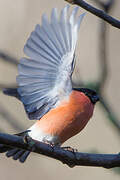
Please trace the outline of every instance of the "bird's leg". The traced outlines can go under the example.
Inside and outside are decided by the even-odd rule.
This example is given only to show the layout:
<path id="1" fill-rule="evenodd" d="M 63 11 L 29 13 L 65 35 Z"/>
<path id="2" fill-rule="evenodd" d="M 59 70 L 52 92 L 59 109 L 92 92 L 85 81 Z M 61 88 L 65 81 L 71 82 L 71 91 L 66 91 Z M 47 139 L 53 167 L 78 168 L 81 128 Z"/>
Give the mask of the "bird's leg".
<path id="1" fill-rule="evenodd" d="M 78 150 L 73 148 L 69 146 L 65 146 L 67 147 L 60 147 L 64 150 L 65 150 L 73 152 L 73 153 L 78 152 Z"/>
<path id="2" fill-rule="evenodd" d="M 27 145 L 28 143 L 30 151 L 34 151 L 36 142 L 37 141 L 33 140 L 27 133 L 23 136 L 23 140 Z"/>
<path id="3" fill-rule="evenodd" d="M 55 146 L 54 143 L 51 142 L 45 139 L 42 141 L 46 144 L 51 145 L 49 146 L 54 147 Z"/>
<path id="4" fill-rule="evenodd" d="M 74 154 L 76 160 L 76 152 L 78 152 L 78 150 L 73 148 L 69 146 L 65 147 L 60 147 L 64 150 L 66 150 Z M 75 165 L 75 163 L 70 161 L 67 161 L 68 166 L 71 168 L 73 168 Z"/>

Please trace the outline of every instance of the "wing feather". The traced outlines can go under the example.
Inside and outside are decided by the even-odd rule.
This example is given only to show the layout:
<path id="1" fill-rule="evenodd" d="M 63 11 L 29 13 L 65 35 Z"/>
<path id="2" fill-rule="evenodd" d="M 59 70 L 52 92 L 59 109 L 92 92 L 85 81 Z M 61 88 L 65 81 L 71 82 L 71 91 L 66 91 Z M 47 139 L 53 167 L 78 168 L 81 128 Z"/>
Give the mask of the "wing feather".
<path id="1" fill-rule="evenodd" d="M 46 15 L 44 14 L 42 17 L 42 26 L 44 31 L 48 36 L 58 50 L 63 57 L 64 52 L 62 51 L 64 51 L 63 47 L 61 47 L 60 43 L 57 37 L 56 36 L 56 35 L 53 30 L 49 23 Z M 58 30 L 59 32 L 59 29 Z"/>
<path id="2" fill-rule="evenodd" d="M 45 43 L 47 47 L 48 46 L 51 50 L 52 48 L 52 52 L 53 50 L 54 52 L 56 55 L 56 57 L 57 55 L 60 59 L 61 55 L 55 43 L 52 39 L 44 30 L 42 26 L 40 27 L 39 23 L 38 25 L 36 25 L 35 31 L 34 31 L 41 40 L 41 41 Z"/>
<path id="3" fill-rule="evenodd" d="M 56 60 L 60 58 L 58 57 L 60 57 L 58 53 L 55 53 L 57 52 L 53 49 L 55 48 L 53 48 L 48 44 L 46 44 L 48 43 L 44 41 L 46 40 L 43 40 L 38 36 L 36 32 L 32 32 L 31 35 L 31 40 L 41 49 L 43 49 L 43 51 L 47 52 L 47 53 L 52 55 Z"/>
<path id="4" fill-rule="evenodd" d="M 52 12 L 52 13 L 54 17 L 53 19 L 51 15 L 51 26 L 53 31 L 55 35 L 57 40 L 58 40 L 59 44 L 59 47 L 61 47 L 62 53 L 62 55 L 66 53 L 65 43 L 64 42 L 64 38 L 62 34 L 60 26 L 58 17 L 56 17 L 57 15 L 57 10 L 55 7 Z"/>
<path id="5" fill-rule="evenodd" d="M 43 61 L 40 66 L 40 67 L 39 66 L 39 62 L 35 60 L 24 58 L 23 57 L 20 61 L 20 65 L 21 64 L 32 67 L 37 68 L 42 68 L 43 69 L 44 67 L 47 71 L 47 69 L 55 70 L 56 65 L 53 63 L 52 64 L 49 60 L 47 63 Z"/>
<path id="6" fill-rule="evenodd" d="M 40 84 L 44 83 L 48 83 L 48 85 L 50 81 L 51 83 L 54 82 L 55 78 L 55 76 L 51 77 L 53 76 L 46 77 L 46 80 L 44 81 L 43 77 L 39 78 L 39 76 L 29 76 L 25 75 L 27 76 L 23 75 L 19 75 L 19 78 L 17 78 L 17 82 L 18 82 L 20 86 L 30 85 L 36 83 L 42 83 Z"/>
<path id="7" fill-rule="evenodd" d="M 50 23 L 45 13 L 42 17 L 42 25 L 36 25 L 35 30 L 31 34 L 24 47 L 24 53 L 30 58 L 22 58 L 18 66 L 18 70 L 19 74 L 17 77 L 17 82 L 19 86 L 18 91 L 20 98 L 24 105 L 26 111 L 30 119 L 39 119 L 51 109 L 56 107 L 62 100 L 69 96 L 72 90 L 72 85 L 71 78 L 74 67 L 75 55 L 75 51 L 78 35 L 78 31 L 80 27 L 80 24 L 83 18 L 84 14 L 80 15 L 77 19 L 78 6 L 74 8 L 70 16 L 69 15 L 69 6 L 65 6 L 61 11 L 60 16 L 59 16 L 56 8 L 53 9 L 51 14 Z"/>
<path id="8" fill-rule="evenodd" d="M 63 37 L 63 38 L 65 42 L 66 49 L 69 53 L 70 49 L 70 43 L 69 32 L 68 34 L 69 30 L 68 23 L 67 22 L 68 14 L 69 6 L 64 6 L 66 7 L 62 9 L 60 17 L 60 24 L 61 30 Z"/>

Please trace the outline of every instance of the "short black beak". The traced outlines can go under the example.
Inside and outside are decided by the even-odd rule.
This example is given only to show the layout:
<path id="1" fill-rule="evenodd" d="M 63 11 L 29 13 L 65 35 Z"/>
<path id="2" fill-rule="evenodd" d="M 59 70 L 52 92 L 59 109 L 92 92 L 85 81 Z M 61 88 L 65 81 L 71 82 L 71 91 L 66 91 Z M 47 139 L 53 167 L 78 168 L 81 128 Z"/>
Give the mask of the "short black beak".
<path id="1" fill-rule="evenodd" d="M 99 95 L 95 95 L 91 97 L 92 103 L 94 104 L 98 101 L 100 100 Z"/>

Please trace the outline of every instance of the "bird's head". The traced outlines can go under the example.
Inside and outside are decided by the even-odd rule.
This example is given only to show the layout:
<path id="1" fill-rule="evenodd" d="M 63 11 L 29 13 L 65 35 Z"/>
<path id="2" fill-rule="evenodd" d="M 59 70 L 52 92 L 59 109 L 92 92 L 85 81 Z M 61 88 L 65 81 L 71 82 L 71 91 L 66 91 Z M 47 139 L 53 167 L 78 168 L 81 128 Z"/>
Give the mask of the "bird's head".
<path id="1" fill-rule="evenodd" d="M 99 96 L 96 91 L 91 89 L 85 88 L 73 88 L 73 90 L 79 91 L 84 93 L 90 100 L 94 105 L 98 100 L 99 102 Z"/>

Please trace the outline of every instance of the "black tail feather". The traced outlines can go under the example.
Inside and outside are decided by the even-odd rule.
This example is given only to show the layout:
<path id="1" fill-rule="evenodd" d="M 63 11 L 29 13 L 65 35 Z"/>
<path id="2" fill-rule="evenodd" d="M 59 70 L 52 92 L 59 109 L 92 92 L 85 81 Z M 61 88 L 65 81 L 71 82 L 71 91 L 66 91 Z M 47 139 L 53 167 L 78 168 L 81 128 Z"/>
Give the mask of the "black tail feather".
<path id="1" fill-rule="evenodd" d="M 14 148 L 16 149 L 11 149 L 7 151 L 6 155 L 7 157 L 11 157 L 15 155 L 19 150 L 18 148 Z"/>
<path id="2" fill-rule="evenodd" d="M 16 160 L 17 160 L 23 155 L 25 151 L 24 150 L 20 150 L 18 151 L 13 155 L 13 159 Z"/>
<path id="3" fill-rule="evenodd" d="M 6 155 L 8 158 L 11 157 L 15 160 L 18 160 L 22 163 L 24 163 L 30 153 L 30 151 L 27 151 L 17 148 L 10 147 L 3 144 L 0 144 L 0 153 L 6 153 Z M 18 134 L 14 134 L 18 136 L 23 136 L 24 137 L 27 133 L 28 132 L 30 131 L 28 130 L 23 132 L 22 132 Z"/>
<path id="4" fill-rule="evenodd" d="M 11 147 L 8 147 L 2 144 L 0 144 L 0 153 L 3 153 L 11 149 Z"/>
<path id="5" fill-rule="evenodd" d="M 20 162 L 23 163 L 24 163 L 28 156 L 29 156 L 30 152 L 31 151 L 25 151 L 19 159 Z"/>

